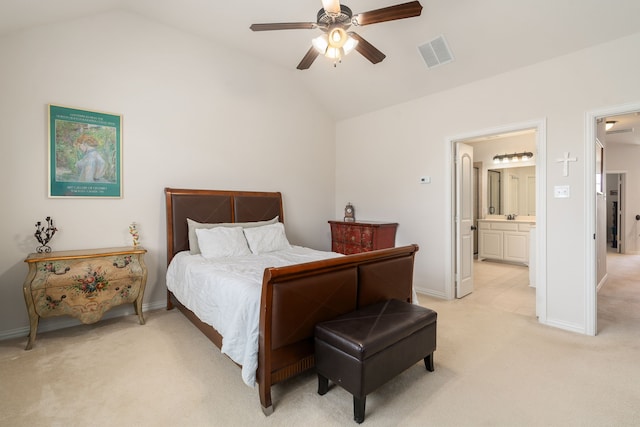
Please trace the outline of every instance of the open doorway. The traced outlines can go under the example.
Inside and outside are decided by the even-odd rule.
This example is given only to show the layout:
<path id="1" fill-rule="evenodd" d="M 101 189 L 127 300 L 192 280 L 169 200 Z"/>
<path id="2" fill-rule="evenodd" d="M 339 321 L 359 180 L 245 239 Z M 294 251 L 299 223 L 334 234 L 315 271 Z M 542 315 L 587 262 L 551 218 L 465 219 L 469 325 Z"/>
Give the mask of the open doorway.
<path id="1" fill-rule="evenodd" d="M 587 149 L 587 161 L 592 167 L 591 179 L 587 181 L 586 190 L 595 197 L 587 198 L 588 223 L 593 225 L 591 232 L 595 235 L 600 234 L 601 241 L 595 240 L 587 253 L 588 279 L 585 284 L 586 306 L 586 332 L 590 335 L 596 335 L 598 331 L 598 294 L 600 289 L 608 286 L 608 276 L 616 273 L 609 270 L 608 256 L 613 242 L 613 201 L 617 201 L 615 231 L 615 249 L 623 254 L 636 255 L 640 254 L 640 233 L 637 232 L 640 221 L 635 219 L 640 212 L 640 194 L 636 184 L 640 176 L 640 102 L 606 109 L 587 114 L 587 128 L 585 148 L 589 149 L 596 140 L 601 141 L 603 148 L 603 159 L 602 167 L 593 151 Z M 599 187 L 603 189 L 605 213 L 601 213 L 598 205 L 599 195 Z M 601 186 L 597 178 L 599 174 L 604 178 Z M 600 279 L 604 267 L 604 281 Z"/>
<path id="2" fill-rule="evenodd" d="M 625 230 L 626 226 L 625 219 L 627 216 L 625 212 L 626 204 L 625 198 L 626 180 L 626 173 L 612 172 L 607 171 L 606 176 L 606 218 L 607 240 L 607 253 L 614 253 L 625 254 L 625 248 L 626 234 Z"/>
<path id="3" fill-rule="evenodd" d="M 503 225 L 509 228 L 517 226 L 518 221 L 506 220 L 510 215 L 514 218 L 524 219 L 535 222 L 536 226 L 531 233 L 518 229 L 513 232 L 509 230 L 489 236 L 504 257 L 506 247 L 508 255 L 501 261 L 529 265 L 535 270 L 530 276 L 541 278 L 536 281 L 535 311 L 540 321 L 544 323 L 546 319 L 546 285 L 544 272 L 546 268 L 545 256 L 546 240 L 544 230 L 546 226 L 545 210 L 546 154 L 546 137 L 544 121 L 502 127 L 449 139 L 453 161 L 451 189 L 452 199 L 452 253 L 451 272 L 452 282 L 448 293 L 450 298 L 460 297 L 456 293 L 456 281 L 460 276 L 458 271 L 460 264 L 458 246 L 462 246 L 459 218 L 459 199 L 456 193 L 457 185 L 456 181 L 457 167 L 456 156 L 458 144 L 473 146 L 473 161 L 479 172 L 480 177 L 477 194 L 477 200 L 479 216 L 474 222 L 483 220 L 492 215 L 497 220 L 511 221 Z M 488 195 L 489 170 L 501 169 L 505 177 L 521 184 L 522 195 L 513 189 L 507 190 L 501 188 L 501 196 Z M 514 173 L 516 164 L 532 168 L 529 173 L 536 178 L 532 179 L 526 176 L 521 177 Z M 523 248 L 515 252 L 518 259 L 509 259 L 513 254 L 513 248 Z M 497 203 L 492 205 L 493 213 L 489 213 L 491 196 Z M 498 209 L 498 200 L 500 206 L 509 207 L 513 212 Z M 532 203 L 533 207 L 523 207 L 520 214 L 520 204 Z M 536 245 L 522 244 L 529 241 L 531 235 Z M 532 146 L 524 145 L 528 135 Z M 478 248 L 478 255 L 483 252 L 482 244 Z M 525 152 L 534 154 L 533 158 L 524 155 Z M 479 228 L 478 239 L 482 242 L 481 231 Z M 494 158 L 501 160 L 500 164 L 494 163 Z M 532 191 L 533 195 L 527 195 L 526 191 Z M 529 257 L 538 261 L 530 262 Z"/>

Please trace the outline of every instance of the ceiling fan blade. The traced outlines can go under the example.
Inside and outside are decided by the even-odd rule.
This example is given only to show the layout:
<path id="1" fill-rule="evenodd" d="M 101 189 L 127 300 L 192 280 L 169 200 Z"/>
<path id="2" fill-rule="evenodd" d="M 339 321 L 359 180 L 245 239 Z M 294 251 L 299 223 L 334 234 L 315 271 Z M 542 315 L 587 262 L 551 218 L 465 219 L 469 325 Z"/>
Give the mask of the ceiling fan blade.
<path id="1" fill-rule="evenodd" d="M 339 14 L 341 13 L 341 9 L 339 0 L 322 0 L 323 8 L 327 14 L 331 15 L 332 14 Z"/>
<path id="2" fill-rule="evenodd" d="M 305 70 L 309 68 L 317 57 L 318 55 L 319 57 L 319 52 L 312 46 L 309 50 L 305 55 L 299 64 L 298 63 L 297 69 L 301 70 Z"/>
<path id="3" fill-rule="evenodd" d="M 380 62 L 385 59 L 386 55 L 376 48 L 371 44 L 356 33 L 350 32 L 351 37 L 352 37 L 358 41 L 358 43 L 354 49 L 361 54 L 372 63 L 376 64 Z"/>
<path id="4" fill-rule="evenodd" d="M 402 19 L 419 16 L 423 8 L 419 1 L 414 1 L 361 13 L 353 17 L 355 25 L 365 25 Z"/>
<path id="5" fill-rule="evenodd" d="M 317 28 L 317 23 L 307 22 L 295 22 L 291 23 L 275 23 L 253 24 L 249 28 L 254 31 L 267 31 L 278 30 L 301 29 L 312 29 Z"/>

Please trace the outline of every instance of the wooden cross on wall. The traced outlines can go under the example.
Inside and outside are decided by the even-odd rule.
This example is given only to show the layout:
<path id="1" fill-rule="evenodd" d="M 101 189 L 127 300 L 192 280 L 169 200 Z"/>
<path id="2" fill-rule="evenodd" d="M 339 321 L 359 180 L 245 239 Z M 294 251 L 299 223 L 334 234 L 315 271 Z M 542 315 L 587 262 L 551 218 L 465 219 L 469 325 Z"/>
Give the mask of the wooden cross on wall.
<path id="1" fill-rule="evenodd" d="M 563 176 L 566 176 L 565 177 L 569 175 L 569 171 L 568 166 L 569 166 L 569 162 L 577 162 L 577 158 L 573 157 L 569 157 L 569 152 L 564 152 L 564 158 L 558 159 L 556 159 L 556 162 L 560 163 L 564 163 L 563 166 Z"/>

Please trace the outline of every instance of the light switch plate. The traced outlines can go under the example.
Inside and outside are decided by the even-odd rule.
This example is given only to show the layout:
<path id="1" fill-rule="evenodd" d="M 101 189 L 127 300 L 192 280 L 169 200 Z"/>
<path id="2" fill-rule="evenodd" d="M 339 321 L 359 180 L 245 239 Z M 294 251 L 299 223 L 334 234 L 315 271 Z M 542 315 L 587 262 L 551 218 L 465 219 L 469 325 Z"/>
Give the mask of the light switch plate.
<path id="1" fill-rule="evenodd" d="M 560 186 L 554 186 L 554 197 L 557 198 L 569 198 L 570 196 L 570 186 L 568 185 L 564 185 Z"/>
<path id="2" fill-rule="evenodd" d="M 422 184 L 426 184 L 431 183 L 431 177 L 429 176 L 424 176 L 420 177 L 420 183 Z"/>

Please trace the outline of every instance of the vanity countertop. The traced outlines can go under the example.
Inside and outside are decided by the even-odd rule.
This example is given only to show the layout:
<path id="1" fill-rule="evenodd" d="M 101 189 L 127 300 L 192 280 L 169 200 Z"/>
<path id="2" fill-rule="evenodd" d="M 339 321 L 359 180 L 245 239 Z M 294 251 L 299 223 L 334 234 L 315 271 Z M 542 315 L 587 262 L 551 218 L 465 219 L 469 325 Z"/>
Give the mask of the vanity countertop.
<path id="1" fill-rule="evenodd" d="M 483 219 L 478 219 L 478 221 L 504 222 L 523 223 L 535 224 L 536 220 L 536 216 L 517 216 L 516 219 L 511 220 L 507 219 L 502 215 L 490 215 Z"/>

